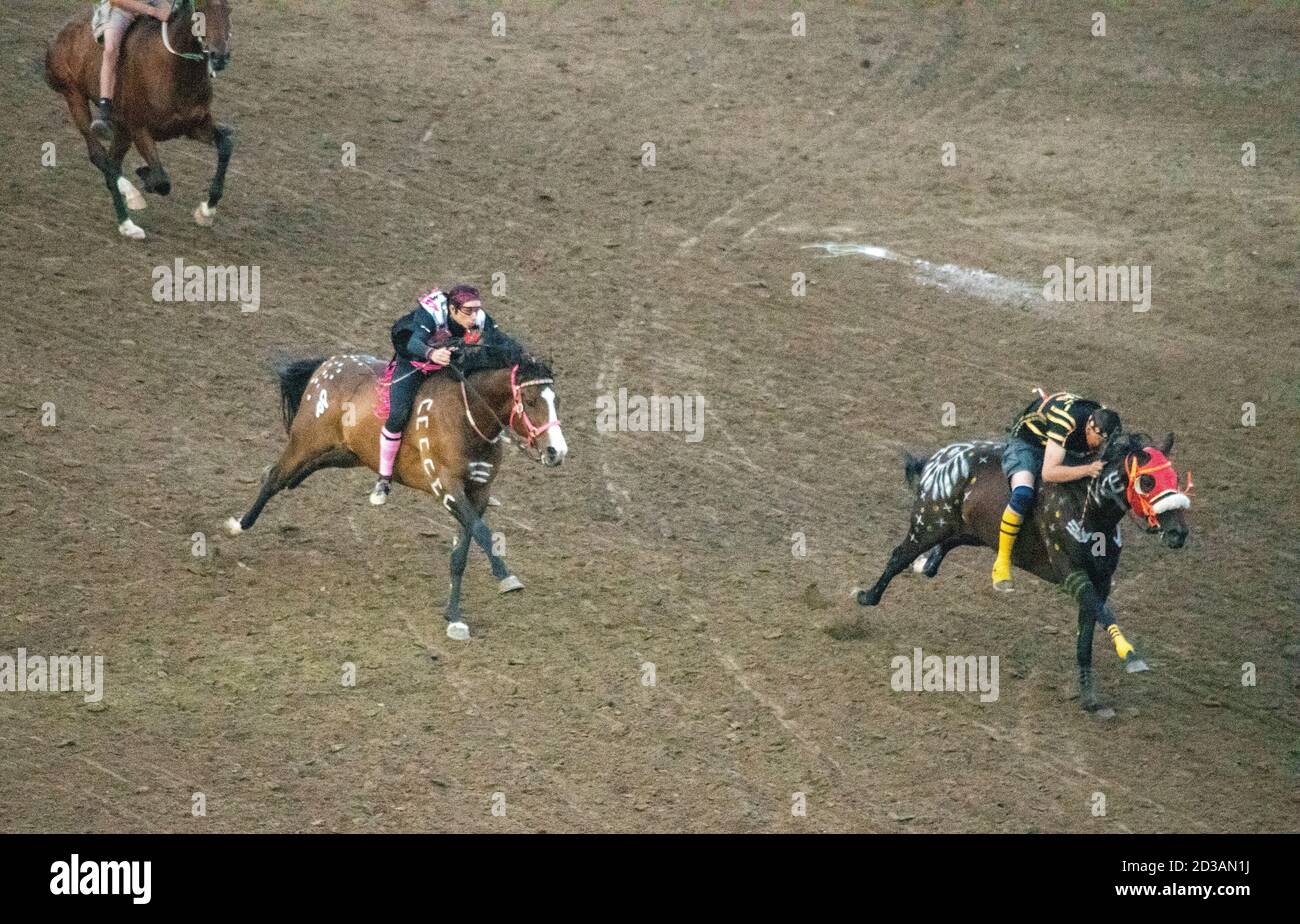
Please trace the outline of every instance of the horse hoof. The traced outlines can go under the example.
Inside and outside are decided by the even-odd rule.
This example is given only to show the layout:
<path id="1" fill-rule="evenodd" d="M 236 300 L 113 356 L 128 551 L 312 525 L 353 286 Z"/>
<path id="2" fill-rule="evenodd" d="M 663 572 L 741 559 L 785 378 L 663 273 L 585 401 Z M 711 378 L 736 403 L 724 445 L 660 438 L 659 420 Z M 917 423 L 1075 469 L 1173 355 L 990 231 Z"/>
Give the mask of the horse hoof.
<path id="1" fill-rule="evenodd" d="M 857 603 L 862 606 L 875 606 L 878 601 L 872 599 L 871 594 L 865 590 L 858 590 L 855 597 Z"/>
<path id="2" fill-rule="evenodd" d="M 502 504 L 500 500 L 494 496 L 489 495 L 488 502 L 488 506 L 500 507 Z"/>
<path id="3" fill-rule="evenodd" d="M 504 594 L 521 590 L 525 587 L 520 580 L 514 575 L 509 575 L 499 582 L 499 593 Z"/>
<path id="4" fill-rule="evenodd" d="M 121 236 L 134 240 L 144 240 L 146 236 L 145 231 L 128 218 L 117 226 Z"/>
<path id="5" fill-rule="evenodd" d="M 1134 673 L 1145 672 L 1150 670 L 1149 666 L 1140 658 L 1133 656 L 1125 661 L 1125 668 L 1128 673 Z"/>
<path id="6" fill-rule="evenodd" d="M 1092 717 L 1102 720 L 1106 720 L 1113 719 L 1116 714 L 1115 710 L 1111 707 L 1095 704 L 1090 707 L 1086 707 L 1086 709 Z"/>
<path id="7" fill-rule="evenodd" d="M 1014 592 L 1014 588 L 1013 583 L 1009 580 L 994 582 L 993 586 L 995 590 L 1005 593 L 1009 593 Z"/>
<path id="8" fill-rule="evenodd" d="M 135 211 L 144 210 L 147 206 L 147 202 L 141 193 L 125 177 L 119 176 L 117 181 L 117 185 L 120 193 L 124 196 L 128 209 Z"/>
<path id="9" fill-rule="evenodd" d="M 194 219 L 198 225 L 206 227 L 211 227 L 215 220 L 215 208 L 210 208 L 205 200 L 197 206 L 193 213 Z"/>
<path id="10" fill-rule="evenodd" d="M 232 537 L 237 536 L 244 531 L 240 519 L 232 516 L 225 521 L 224 528 L 226 534 Z"/>
<path id="11" fill-rule="evenodd" d="M 446 629 L 447 638 L 458 641 L 464 641 L 469 639 L 470 635 L 468 625 L 462 621 L 458 620 L 453 622 L 449 622 Z"/>

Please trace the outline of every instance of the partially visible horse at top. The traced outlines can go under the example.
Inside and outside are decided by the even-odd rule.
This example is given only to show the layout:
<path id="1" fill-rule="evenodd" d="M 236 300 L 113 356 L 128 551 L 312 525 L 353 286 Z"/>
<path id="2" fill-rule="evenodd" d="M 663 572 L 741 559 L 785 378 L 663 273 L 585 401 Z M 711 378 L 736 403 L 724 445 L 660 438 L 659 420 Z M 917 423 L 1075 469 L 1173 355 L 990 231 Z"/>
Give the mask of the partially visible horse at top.
<path id="1" fill-rule="evenodd" d="M 1179 477 L 1168 458 L 1174 443 L 1171 433 L 1159 449 L 1144 434 L 1132 433 L 1112 438 L 1102 452 L 1103 469 L 1094 479 L 1060 483 L 1045 482 L 1014 549 L 1013 564 L 1067 591 L 1078 603 L 1077 659 L 1081 705 L 1087 710 L 1112 715 L 1096 698 L 1092 667 L 1093 624 L 1103 625 L 1130 674 L 1149 669 L 1122 633 L 1107 603 L 1121 550 L 1120 522 L 1130 509 L 1143 522 L 1147 531 L 1161 534 L 1167 547 L 1181 549 L 1189 534 L 1184 512 L 1190 505 L 1190 473 L 1186 492 L 1179 487 Z M 981 545 L 998 549 L 1000 517 L 1010 492 L 1000 468 L 1005 442 L 967 442 L 948 445 L 926 459 L 907 456 L 904 470 L 915 495 L 906 539 L 896 547 L 875 586 L 857 593 L 860 605 L 876 606 L 892 578 L 909 567 L 934 578 L 946 553 L 962 545 Z"/>
<path id="2" fill-rule="evenodd" d="M 171 15 L 166 25 L 146 16 L 133 23 L 123 42 L 112 116 L 112 137 L 107 150 L 91 130 L 90 103 L 103 95 L 99 86 L 102 49 L 92 33 L 90 12 L 81 12 L 65 24 L 48 47 L 45 64 L 47 83 L 65 98 L 73 123 L 85 139 L 90 160 L 102 174 L 113 204 L 120 235 L 141 241 L 146 235 L 127 212 L 146 208 L 146 200 L 121 171 L 124 156 L 133 144 L 147 165 L 136 169 L 146 191 L 167 196 L 172 183 L 159 158 L 157 143 L 184 136 L 216 147 L 217 167 L 206 198 L 194 209 L 193 218 L 201 226 L 211 226 L 223 194 L 225 178 L 233 147 L 232 130 L 215 122 L 210 109 L 213 75 L 227 66 L 231 47 L 231 26 L 228 0 L 171 0 Z"/>
<path id="3" fill-rule="evenodd" d="M 445 615 L 449 639 L 468 639 L 469 629 L 460 606 L 461 583 L 472 540 L 484 551 L 502 594 L 524 587 L 493 549 L 491 533 L 482 518 L 503 456 L 502 444 L 512 440 L 534 461 L 551 467 L 561 465 L 568 451 L 558 416 L 554 378 L 548 365 L 511 341 L 489 346 L 460 348 L 447 372 L 430 376 L 418 393 L 393 470 L 394 481 L 434 496 L 460 524 L 460 534 L 451 555 L 451 589 Z M 251 528 L 269 499 L 282 490 L 293 488 L 321 468 L 366 466 L 378 472 L 379 436 L 386 396 L 378 387 L 386 363 L 374 357 L 349 354 L 290 362 L 279 369 L 282 411 L 290 441 L 277 462 L 265 472 L 258 496 L 248 511 L 227 521 L 226 532 L 235 536 Z"/>

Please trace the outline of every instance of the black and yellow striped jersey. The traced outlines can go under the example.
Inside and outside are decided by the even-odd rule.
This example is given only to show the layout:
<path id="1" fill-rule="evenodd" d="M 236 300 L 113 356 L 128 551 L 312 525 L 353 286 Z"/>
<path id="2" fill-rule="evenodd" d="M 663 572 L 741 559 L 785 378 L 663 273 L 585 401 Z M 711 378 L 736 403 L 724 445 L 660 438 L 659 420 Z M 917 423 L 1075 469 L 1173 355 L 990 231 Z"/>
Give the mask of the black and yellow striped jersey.
<path id="1" fill-rule="evenodd" d="M 1011 430 L 1011 435 L 1032 444 L 1044 447 L 1050 441 L 1062 446 L 1069 452 L 1085 454 L 1090 452 L 1085 433 L 1085 425 L 1092 413 L 1103 406 L 1097 402 L 1087 400 L 1066 392 L 1059 392 L 1033 401 L 1016 421 Z"/>

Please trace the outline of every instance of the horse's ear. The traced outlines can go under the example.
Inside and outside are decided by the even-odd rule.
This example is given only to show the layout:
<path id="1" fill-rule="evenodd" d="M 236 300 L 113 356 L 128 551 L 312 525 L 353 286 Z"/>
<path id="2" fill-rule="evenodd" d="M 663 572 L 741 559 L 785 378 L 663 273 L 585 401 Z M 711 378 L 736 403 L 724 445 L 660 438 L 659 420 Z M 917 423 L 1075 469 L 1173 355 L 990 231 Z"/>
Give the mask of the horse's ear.
<path id="1" fill-rule="evenodd" d="M 1161 448 L 1162 453 L 1167 457 L 1171 453 L 1175 440 L 1174 434 L 1172 432 L 1167 433 Z"/>

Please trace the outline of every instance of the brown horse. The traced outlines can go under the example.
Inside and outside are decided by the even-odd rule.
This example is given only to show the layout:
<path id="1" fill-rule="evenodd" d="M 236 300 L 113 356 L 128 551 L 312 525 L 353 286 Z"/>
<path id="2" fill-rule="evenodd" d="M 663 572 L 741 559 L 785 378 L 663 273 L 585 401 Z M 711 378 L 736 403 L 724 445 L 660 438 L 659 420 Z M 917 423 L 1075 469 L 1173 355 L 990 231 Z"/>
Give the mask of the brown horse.
<path id="1" fill-rule="evenodd" d="M 119 233 L 131 239 L 143 239 L 146 233 L 130 219 L 127 209 L 145 209 L 145 199 L 121 173 L 123 158 L 133 144 L 147 165 L 136 170 L 147 191 L 167 196 L 172 185 L 158 155 L 157 143 L 184 136 L 215 146 L 218 165 L 206 198 L 193 212 L 199 225 L 210 226 L 223 193 L 225 177 L 233 148 L 232 130 L 214 122 L 209 108 L 212 96 L 211 76 L 225 67 L 230 55 L 230 18 L 227 0 L 172 0 L 171 17 L 165 25 L 145 16 L 133 23 L 123 42 L 113 111 L 112 138 L 108 151 L 91 130 L 90 103 L 101 95 L 99 80 L 102 49 L 92 35 L 89 13 L 83 12 L 65 24 L 46 51 L 46 82 L 65 98 L 73 123 L 86 140 L 90 161 L 101 171 L 113 201 Z"/>
<path id="2" fill-rule="evenodd" d="M 451 588 L 445 616 L 450 639 L 467 639 L 469 631 L 460 607 L 461 583 L 472 539 L 483 549 L 502 594 L 523 588 L 495 551 L 483 516 L 502 457 L 502 444 L 512 439 L 534 460 L 553 467 L 561 464 L 568 451 L 559 423 L 550 367 L 513 344 L 458 349 L 456 366 L 428 378 L 418 393 L 394 469 L 396 482 L 433 495 L 459 522 L 461 531 L 451 555 Z M 277 462 L 265 472 L 258 496 L 249 511 L 226 522 L 227 533 L 235 536 L 253 526 L 267 501 L 281 490 L 294 488 L 319 468 L 365 466 L 378 471 L 381 418 L 377 413 L 378 382 L 386 363 L 373 357 L 349 354 L 287 363 L 279 369 L 283 417 L 290 441 Z"/>
<path id="3" fill-rule="evenodd" d="M 1156 449 L 1143 434 L 1122 434 L 1109 442 L 1102 453 L 1103 469 L 1093 480 L 1043 484 L 1014 548 L 1013 564 L 1069 592 L 1078 602 L 1077 657 L 1081 704 L 1086 710 L 1110 713 L 1096 699 L 1091 663 L 1094 623 L 1105 627 L 1129 673 L 1144 671 L 1148 668 L 1119 629 L 1107 602 L 1121 550 L 1120 522 L 1128 509 L 1140 513 L 1148 531 L 1161 533 L 1168 548 L 1182 548 L 1189 532 L 1183 511 L 1191 504 L 1166 456 L 1173 448 L 1173 435 L 1167 436 L 1162 449 Z M 878 604 L 891 579 L 911 565 L 929 578 L 935 576 L 946 553 L 961 545 L 980 545 L 998 549 L 1000 517 L 1009 497 L 1009 485 L 1000 468 L 1004 442 L 952 443 L 925 460 L 908 456 L 904 465 L 908 482 L 916 489 L 907 538 L 894 549 L 884 571 L 872 589 L 858 591 L 857 601 L 866 607 Z"/>

